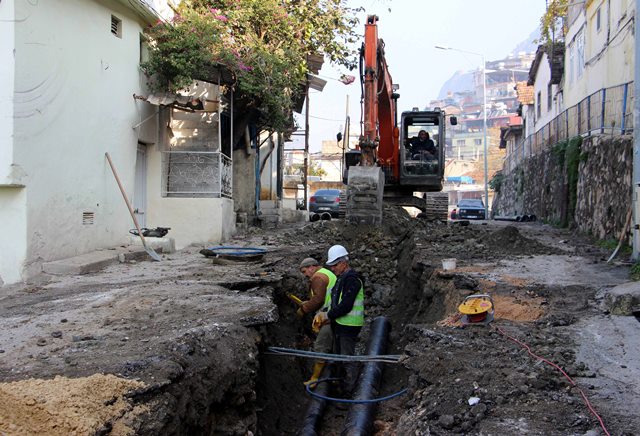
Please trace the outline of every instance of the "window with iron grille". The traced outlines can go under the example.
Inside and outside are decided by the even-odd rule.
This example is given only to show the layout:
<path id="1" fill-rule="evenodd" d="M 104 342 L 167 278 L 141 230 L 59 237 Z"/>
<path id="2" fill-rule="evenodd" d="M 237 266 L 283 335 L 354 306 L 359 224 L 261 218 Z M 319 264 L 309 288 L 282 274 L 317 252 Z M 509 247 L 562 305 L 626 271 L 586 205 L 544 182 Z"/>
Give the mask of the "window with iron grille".
<path id="1" fill-rule="evenodd" d="M 163 175 L 162 180 L 162 195 L 168 197 L 200 198 L 205 197 L 232 197 L 232 162 L 230 156 L 224 153 L 226 144 L 231 138 L 221 138 L 222 134 L 220 119 L 221 112 L 226 111 L 228 106 L 215 90 L 202 97 L 204 110 L 191 110 L 172 108 L 164 114 L 168 116 L 166 146 L 162 154 Z M 225 131 L 225 135 L 232 134 Z"/>

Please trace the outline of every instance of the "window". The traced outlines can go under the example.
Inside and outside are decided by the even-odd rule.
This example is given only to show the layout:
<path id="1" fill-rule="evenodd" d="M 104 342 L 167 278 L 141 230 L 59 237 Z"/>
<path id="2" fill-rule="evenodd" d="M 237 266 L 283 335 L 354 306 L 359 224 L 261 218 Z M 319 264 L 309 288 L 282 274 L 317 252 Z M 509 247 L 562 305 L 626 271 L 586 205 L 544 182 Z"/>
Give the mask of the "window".
<path id="1" fill-rule="evenodd" d="M 466 142 L 464 139 L 459 139 L 455 141 L 457 146 L 461 147 L 465 146 Z"/>
<path id="2" fill-rule="evenodd" d="M 541 117 L 541 91 L 538 91 L 536 101 L 536 110 L 537 118 L 540 119 Z"/>
<path id="3" fill-rule="evenodd" d="M 115 36 L 119 38 L 122 38 L 122 20 L 112 15 L 111 18 L 111 33 Z"/>
<path id="4" fill-rule="evenodd" d="M 572 42 L 569 46 L 569 58 L 568 63 L 569 63 L 568 67 L 569 71 L 568 80 L 570 84 L 574 81 L 574 77 L 575 53 L 575 43 Z"/>
<path id="5" fill-rule="evenodd" d="M 477 145 L 482 145 L 482 139 L 474 139 L 474 144 Z"/>
<path id="6" fill-rule="evenodd" d="M 553 101 L 552 92 L 552 85 L 553 84 L 549 83 L 547 89 L 547 111 L 551 111 L 552 107 L 552 99 Z"/>
<path id="7" fill-rule="evenodd" d="M 584 48 L 584 44 L 585 40 L 583 31 L 579 31 L 581 32 L 576 36 L 576 78 L 578 79 L 582 77 L 584 70 L 585 63 Z"/>
<path id="8" fill-rule="evenodd" d="M 602 8 L 598 7 L 595 17 L 596 25 L 596 31 L 599 32 L 601 28 L 601 9 Z"/>
<path id="9" fill-rule="evenodd" d="M 149 45 L 147 41 L 147 38 L 141 33 L 140 32 L 139 39 L 139 61 L 140 63 L 147 62 L 149 59 Z"/>

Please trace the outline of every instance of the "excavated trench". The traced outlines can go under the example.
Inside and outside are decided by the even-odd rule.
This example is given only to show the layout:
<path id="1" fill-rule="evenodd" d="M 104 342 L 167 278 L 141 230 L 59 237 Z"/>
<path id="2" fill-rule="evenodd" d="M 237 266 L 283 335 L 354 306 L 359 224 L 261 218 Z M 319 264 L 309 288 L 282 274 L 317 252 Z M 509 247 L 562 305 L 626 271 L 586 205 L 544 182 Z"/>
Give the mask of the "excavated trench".
<path id="1" fill-rule="evenodd" d="M 310 329 L 311 319 L 300 320 L 295 317 L 295 307 L 285 295 L 295 289 L 301 292 L 301 277 L 286 275 L 274 292 L 274 298 L 279 310 L 279 322 L 260 327 L 261 341 L 260 367 L 256 384 L 257 398 L 257 434 L 270 435 L 299 434 L 311 398 L 305 390 L 303 383 L 309 377 L 313 360 L 279 356 L 265 352 L 269 346 L 302 349 L 311 349 L 314 337 Z M 387 316 L 391 323 L 391 331 L 386 354 L 398 354 L 402 350 L 395 344 L 401 342 L 399 328 L 414 316 L 413 310 L 417 305 L 394 304 L 394 302 L 408 298 L 418 300 L 421 292 L 420 277 L 423 272 L 423 267 L 413 265 L 414 249 L 411 232 L 404 232 L 394 242 L 396 249 L 394 253 L 393 271 L 386 271 L 385 275 L 389 277 L 399 277 L 396 288 L 366 286 L 367 312 L 368 321 L 379 315 Z M 407 372 L 399 365 L 385 365 L 379 396 L 389 395 L 407 386 L 408 382 Z M 323 420 L 318 430 L 319 434 L 340 433 L 348 411 L 330 402 L 326 407 Z M 400 397 L 393 401 L 393 409 L 381 405 L 379 413 L 384 410 L 397 416 L 405 400 Z M 357 350 L 362 355 L 369 336 L 369 324 L 363 328 Z M 392 421 L 394 416 L 388 416 L 387 420 Z"/>
<path id="2" fill-rule="evenodd" d="M 506 434 L 528 429 L 541 434 L 555 434 L 559 431 L 588 431 L 592 424 L 585 414 L 579 398 L 553 370 L 539 365 L 492 327 L 476 326 L 460 329 L 454 314 L 459 303 L 469 294 L 490 292 L 496 303 L 496 316 L 509 334 L 526 338 L 528 342 L 573 374 L 589 377 L 589 367 L 576 361 L 574 348 L 567 332 L 561 329 L 575 323 L 576 317 L 571 311 L 587 310 L 593 293 L 580 287 L 557 287 L 531 286 L 521 280 L 512 279 L 498 280 L 481 267 L 473 267 L 473 256 L 467 256 L 466 266 L 450 272 L 441 270 L 441 260 L 451 253 L 425 257 L 413 229 L 384 233 L 389 242 L 377 245 L 370 238 L 354 258 L 353 267 L 371 278 L 366 286 L 367 320 L 383 315 L 389 318 L 391 325 L 387 354 L 400 354 L 404 357 L 398 365 L 385 365 L 379 397 L 388 395 L 407 387 L 407 394 L 379 404 L 374 425 L 376 434 L 439 434 L 482 433 Z M 295 307 L 285 296 L 294 289 L 299 296 L 304 296 L 304 281 L 293 272 L 274 287 L 273 296 L 279 312 L 279 322 L 258 326 L 258 369 L 254 381 L 255 398 L 241 407 L 254 407 L 256 420 L 250 430 L 260 435 L 299 434 L 310 399 L 302 383 L 309 377 L 312 361 L 296 357 L 285 357 L 267 353 L 268 346 L 302 349 L 311 349 L 313 337 L 309 329 L 311 319 L 300 321 L 295 316 Z M 348 412 L 329 402 L 318 434 L 340 434 Z M 388 253 L 382 269 L 369 267 L 382 252 Z M 361 334 L 358 352 L 363 353 L 369 331 L 366 325 Z M 344 232 L 338 236 L 353 246 L 352 236 Z M 578 417 L 573 423 L 563 422 L 565 415 Z M 527 423 L 511 421 L 514 415 Z M 551 307 L 559 307 L 562 311 L 554 312 Z M 512 230 L 507 230 L 508 237 L 513 238 Z"/>

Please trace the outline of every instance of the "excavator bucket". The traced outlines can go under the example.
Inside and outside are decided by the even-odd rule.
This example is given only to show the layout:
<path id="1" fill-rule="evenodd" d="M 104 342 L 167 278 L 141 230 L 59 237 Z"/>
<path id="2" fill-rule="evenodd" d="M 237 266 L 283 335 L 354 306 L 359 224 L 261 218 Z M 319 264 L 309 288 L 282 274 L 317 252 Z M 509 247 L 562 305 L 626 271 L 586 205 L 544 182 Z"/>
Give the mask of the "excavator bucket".
<path id="1" fill-rule="evenodd" d="M 346 218 L 348 222 L 356 224 L 370 224 L 377 225 L 381 224 L 382 220 L 383 195 L 384 191 L 385 179 L 384 174 L 381 168 L 376 166 L 349 166 L 347 189 Z"/>

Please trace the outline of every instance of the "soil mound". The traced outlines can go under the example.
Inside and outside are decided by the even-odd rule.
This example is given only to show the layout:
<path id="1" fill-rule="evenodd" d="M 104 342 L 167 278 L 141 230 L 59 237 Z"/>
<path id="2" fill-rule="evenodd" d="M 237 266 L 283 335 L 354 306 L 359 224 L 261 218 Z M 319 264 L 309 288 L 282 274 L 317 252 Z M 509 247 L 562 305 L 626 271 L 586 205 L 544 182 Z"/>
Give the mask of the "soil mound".
<path id="1" fill-rule="evenodd" d="M 519 230 L 514 226 L 511 225 L 486 235 L 481 239 L 483 243 L 493 250 L 504 252 L 511 254 L 553 254 L 556 252 L 552 248 L 545 246 L 534 240 L 528 238 L 520 234 Z"/>
<path id="2" fill-rule="evenodd" d="M 52 380 L 32 379 L 9 383 L 0 383 L 0 434 L 23 435 L 37 434 L 48 435 L 96 434 L 110 428 L 111 434 L 118 435 L 134 434 L 134 431 L 119 420 L 134 408 L 125 397 L 125 393 L 144 387 L 143 383 L 110 375 L 95 374 L 89 377 L 74 379 L 58 376 Z M 137 413 L 144 412 L 138 409 Z"/>

